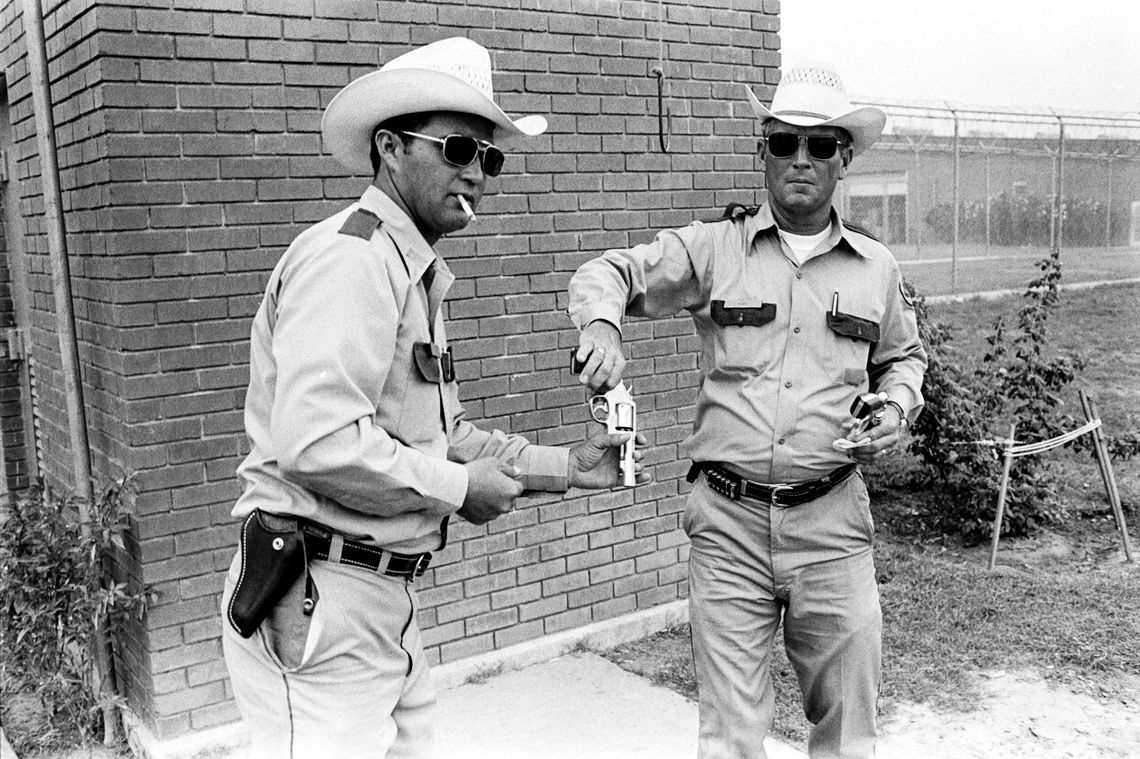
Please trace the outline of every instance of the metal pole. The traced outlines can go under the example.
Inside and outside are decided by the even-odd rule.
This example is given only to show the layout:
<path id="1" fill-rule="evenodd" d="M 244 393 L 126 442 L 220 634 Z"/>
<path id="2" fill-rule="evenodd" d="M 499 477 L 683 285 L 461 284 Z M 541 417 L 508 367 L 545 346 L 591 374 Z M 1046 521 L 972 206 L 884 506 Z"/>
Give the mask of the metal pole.
<path id="1" fill-rule="evenodd" d="M 1063 212 L 1064 208 L 1063 199 L 1064 177 L 1064 151 L 1065 127 L 1063 118 L 1058 115 L 1056 117 L 1059 123 L 1058 154 L 1058 163 L 1056 191 L 1056 233 L 1054 245 L 1054 252 L 1059 261 L 1061 251 L 1063 247 Z"/>
<path id="2" fill-rule="evenodd" d="M 1113 169 L 1113 157 L 1111 154 L 1106 156 L 1107 198 L 1105 213 L 1105 249 L 1106 253 L 1111 251 L 1111 223 L 1112 213 L 1113 191 L 1112 173 Z"/>
<path id="3" fill-rule="evenodd" d="M 922 229 L 923 219 L 921 213 L 922 209 L 921 202 L 921 181 L 920 148 L 916 141 L 915 148 L 915 180 L 914 184 L 915 188 L 915 236 L 916 256 L 918 260 L 921 260 Z"/>
<path id="4" fill-rule="evenodd" d="M 1058 173 L 1057 154 L 1054 154 L 1051 166 L 1051 181 L 1054 194 L 1054 202 L 1051 209 L 1050 216 L 1050 240 L 1049 238 L 1050 249 L 1055 251 L 1057 248 L 1056 237 L 1057 231 L 1058 209 L 1056 198 L 1057 175 Z"/>
<path id="5" fill-rule="evenodd" d="M 880 202 L 882 218 L 881 238 L 885 244 L 890 244 L 897 242 L 889 238 L 889 198 L 887 184 L 884 183 L 881 190 Z"/>
<path id="6" fill-rule="evenodd" d="M 82 382 L 75 325 L 55 133 L 42 11 L 39 0 L 24 0 L 23 22 L 28 55 L 28 68 L 35 115 L 37 147 L 40 159 L 45 222 L 49 248 L 56 322 L 67 409 L 74 484 L 82 530 L 87 537 L 91 528 L 91 509 L 94 499 Z M 103 624 L 97 623 L 93 653 L 97 687 L 103 697 L 113 697 L 115 689 L 112 651 Z M 106 705 L 103 710 L 105 744 L 118 743 L 120 733 L 114 705 Z"/>
<path id="7" fill-rule="evenodd" d="M 991 155 L 987 152 L 985 156 L 985 225 L 986 247 L 986 256 L 989 257 L 991 253 Z"/>
<path id="8" fill-rule="evenodd" d="M 959 120 L 957 112 L 948 105 L 954 120 L 953 145 L 954 156 L 953 173 L 953 230 L 951 258 L 951 284 L 953 293 L 957 293 L 957 258 L 959 243 L 959 214 L 960 180 L 960 137 Z"/>

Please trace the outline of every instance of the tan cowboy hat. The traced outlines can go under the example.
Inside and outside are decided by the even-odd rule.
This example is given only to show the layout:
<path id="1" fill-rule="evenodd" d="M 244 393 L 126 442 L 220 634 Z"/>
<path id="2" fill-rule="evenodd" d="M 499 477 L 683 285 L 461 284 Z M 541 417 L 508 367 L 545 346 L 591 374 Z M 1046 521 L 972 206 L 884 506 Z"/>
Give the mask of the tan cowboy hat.
<path id="1" fill-rule="evenodd" d="M 370 141 L 375 126 L 392 117 L 410 113 L 436 111 L 452 111 L 482 116 L 506 132 L 506 136 L 535 136 L 546 131 L 548 121 L 541 115 L 532 115 L 513 120 L 494 102 L 490 54 L 484 47 L 467 38 L 455 37 L 438 41 L 415 49 L 391 60 L 378 70 L 357 78 L 338 93 L 326 108 L 322 121 L 322 136 L 329 151 L 343 166 L 354 172 L 371 174 Z"/>
<path id="2" fill-rule="evenodd" d="M 765 107 L 746 84 L 745 86 L 753 109 L 760 122 L 774 119 L 796 126 L 827 126 L 844 128 L 852 136 L 854 156 L 860 154 L 878 140 L 885 126 L 886 114 L 876 107 L 855 108 L 848 97 L 842 81 L 832 66 L 826 63 L 805 63 L 789 67 L 783 74 L 773 97 L 771 109 Z"/>

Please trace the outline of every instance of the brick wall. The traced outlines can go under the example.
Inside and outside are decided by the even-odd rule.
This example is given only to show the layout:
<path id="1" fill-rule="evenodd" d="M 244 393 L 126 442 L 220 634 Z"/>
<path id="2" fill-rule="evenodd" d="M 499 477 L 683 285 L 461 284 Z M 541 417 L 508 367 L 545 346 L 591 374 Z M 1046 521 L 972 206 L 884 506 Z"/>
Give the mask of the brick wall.
<path id="1" fill-rule="evenodd" d="M 754 126 L 740 82 L 769 98 L 778 74 L 778 3 L 773 0 L 438 0 L 122 0 L 49 2 L 46 21 L 94 467 L 104 477 L 133 469 L 139 488 L 124 571 L 155 588 L 159 600 L 119 652 L 121 677 L 133 708 L 162 738 L 235 720 L 220 652 L 217 601 L 237 532 L 228 512 L 238 491 L 233 470 L 247 449 L 241 426 L 250 322 L 272 264 L 299 231 L 358 197 L 367 179 L 347 176 L 320 148 L 320 112 L 340 87 L 414 45 L 465 34 L 494 50 L 495 86 L 505 111 L 548 114 L 552 129 L 511 157 L 501 178 L 491 181 L 474 229 L 438 246 L 460 278 L 447 307 L 467 414 L 484 424 L 555 444 L 580 440 L 590 429 L 582 390 L 566 371 L 567 349 L 577 341 L 566 313 L 566 284 L 574 268 L 603 249 L 645 241 L 657 229 L 717 215 L 726 202 L 758 200 Z M 420 584 L 428 656 L 442 663 L 684 597 L 687 544 L 679 529 L 687 464 L 677 450 L 689 427 L 698 376 L 695 339 L 685 318 L 632 324 L 626 339 L 654 483 L 634 490 L 530 498 L 512 514 L 481 528 L 456 523 L 449 544 Z M 47 470 L 67 482 L 66 421 L 58 374 L 21 19 L 10 3 L 0 13 L 0 61 L 8 78 L 35 308 L 31 337 L 44 368 Z M 672 127 L 668 155 L 658 149 L 656 90 L 659 56 L 664 60 Z"/>

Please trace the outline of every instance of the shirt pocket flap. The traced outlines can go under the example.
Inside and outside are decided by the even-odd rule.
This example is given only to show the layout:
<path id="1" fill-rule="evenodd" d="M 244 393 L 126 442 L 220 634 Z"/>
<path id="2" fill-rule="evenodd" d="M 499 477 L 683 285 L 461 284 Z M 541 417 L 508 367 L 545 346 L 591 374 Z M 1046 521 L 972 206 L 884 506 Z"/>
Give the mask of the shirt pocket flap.
<path id="1" fill-rule="evenodd" d="M 453 364 L 450 350 L 434 343 L 416 342 L 413 346 L 413 353 L 416 366 L 422 378 L 429 382 L 436 383 L 453 381 L 455 377 Z"/>
<path id="2" fill-rule="evenodd" d="M 715 323 L 720 326 L 762 326 L 774 320 L 776 316 L 776 305 L 771 303 L 763 303 L 757 307 L 725 307 L 724 300 L 715 300 L 710 302 L 710 316 Z"/>
<path id="3" fill-rule="evenodd" d="M 836 312 L 827 314 L 827 324 L 832 331 L 840 335 L 877 344 L 880 338 L 880 324 L 876 322 L 849 314 Z"/>

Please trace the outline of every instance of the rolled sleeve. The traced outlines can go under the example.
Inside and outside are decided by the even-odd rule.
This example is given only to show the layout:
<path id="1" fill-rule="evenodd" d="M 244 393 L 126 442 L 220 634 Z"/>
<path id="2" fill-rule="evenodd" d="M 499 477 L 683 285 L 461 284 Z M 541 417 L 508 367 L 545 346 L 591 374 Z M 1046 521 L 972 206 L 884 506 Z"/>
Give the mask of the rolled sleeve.
<path id="1" fill-rule="evenodd" d="M 565 448 L 537 445 L 518 435 L 509 435 L 498 430 L 484 431 L 469 422 L 457 419 L 448 456 L 454 461 L 467 462 L 482 458 L 492 457 L 520 469 L 524 490 L 532 491 L 565 492 L 568 488 L 569 450 Z"/>

